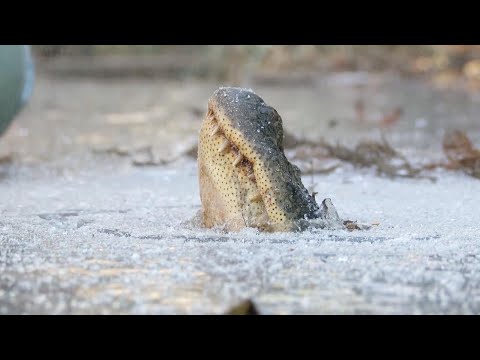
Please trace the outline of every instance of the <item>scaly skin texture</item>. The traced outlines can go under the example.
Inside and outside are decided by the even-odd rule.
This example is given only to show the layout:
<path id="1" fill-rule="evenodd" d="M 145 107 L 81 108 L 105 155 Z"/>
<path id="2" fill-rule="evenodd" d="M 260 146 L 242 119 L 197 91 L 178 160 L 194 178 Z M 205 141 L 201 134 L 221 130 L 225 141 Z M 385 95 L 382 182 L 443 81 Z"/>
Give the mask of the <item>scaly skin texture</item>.
<path id="1" fill-rule="evenodd" d="M 208 227 L 220 226 L 229 231 L 237 231 L 245 227 L 255 227 L 265 231 L 289 231 L 302 230 L 309 219 L 323 218 L 321 209 L 302 183 L 300 170 L 289 162 L 285 156 L 283 146 L 283 132 L 282 119 L 274 108 L 266 104 L 257 94 L 245 89 L 228 87 L 216 90 L 208 102 L 208 109 L 200 131 L 198 157 L 200 194 L 202 205 L 201 215 L 203 226 Z"/>

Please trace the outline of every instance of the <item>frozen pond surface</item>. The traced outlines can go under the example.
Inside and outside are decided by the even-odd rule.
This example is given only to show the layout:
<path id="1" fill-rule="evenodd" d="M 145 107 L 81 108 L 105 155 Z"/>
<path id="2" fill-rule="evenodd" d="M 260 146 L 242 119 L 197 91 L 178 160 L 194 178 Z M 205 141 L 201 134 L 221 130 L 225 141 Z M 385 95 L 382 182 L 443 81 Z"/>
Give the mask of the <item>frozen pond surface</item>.
<path id="1" fill-rule="evenodd" d="M 254 298 L 263 314 L 310 313 L 480 313 L 480 251 L 478 236 L 480 229 L 478 210 L 480 181 L 458 175 L 443 174 L 436 184 L 423 180 L 407 180 L 393 181 L 355 172 L 345 171 L 314 178 L 318 190 L 333 199 L 341 217 L 380 224 L 367 232 L 324 231 L 298 234 L 259 234 L 251 230 L 229 235 L 184 224 L 194 217 L 200 206 L 198 195 L 195 163 L 186 163 L 178 167 L 167 169 L 134 169 L 120 171 L 116 174 L 85 174 L 74 179 L 44 179 L 6 181 L 0 185 L 4 201 L 0 211 L 0 313 L 219 313 L 243 298 Z"/>
<path id="2" fill-rule="evenodd" d="M 328 175 L 304 176 L 306 187 L 314 185 L 319 197 L 330 197 L 342 218 L 378 224 L 368 231 L 321 231 L 296 234 L 260 234 L 252 230 L 231 234 L 197 228 L 190 222 L 200 208 L 195 161 L 185 158 L 167 166 L 135 167 L 124 157 L 93 154 L 91 149 L 98 146 L 155 146 L 156 155 L 168 155 L 194 140 L 200 123 L 185 107 L 186 102 L 202 108 L 216 86 L 201 84 L 171 84 L 161 86 L 151 82 L 114 83 L 89 81 L 84 82 L 40 79 L 35 98 L 6 136 L 0 139 L 0 150 L 17 154 L 13 163 L 0 165 L 0 314 L 220 314 L 240 300 L 251 297 L 263 314 L 480 314 L 480 181 L 459 173 L 435 172 L 437 182 L 414 179 L 388 179 L 377 177 L 369 170 L 341 168 Z M 451 114 L 456 113 L 457 127 L 468 132 L 478 145 L 478 104 L 460 97 L 450 97 L 429 92 L 417 84 L 406 83 L 388 92 L 381 87 L 368 90 L 380 107 L 397 105 L 408 106 L 404 122 L 390 136 L 393 142 L 407 152 L 437 157 L 443 128 Z M 325 124 L 333 115 L 347 119 L 359 89 L 343 85 L 320 82 L 315 89 L 255 89 L 284 116 L 285 127 L 299 134 L 320 134 L 343 139 L 362 139 L 371 129 L 344 131 L 348 126 L 327 130 Z M 319 114 L 317 127 L 312 115 Z"/>

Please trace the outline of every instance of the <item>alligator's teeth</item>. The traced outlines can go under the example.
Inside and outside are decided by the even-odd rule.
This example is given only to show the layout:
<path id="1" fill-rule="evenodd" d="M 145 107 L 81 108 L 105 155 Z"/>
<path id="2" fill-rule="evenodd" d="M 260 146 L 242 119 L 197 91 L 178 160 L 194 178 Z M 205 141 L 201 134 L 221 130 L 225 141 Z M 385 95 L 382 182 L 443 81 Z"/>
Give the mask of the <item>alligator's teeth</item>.
<path id="1" fill-rule="evenodd" d="M 257 202 L 263 199 L 262 198 L 262 197 L 260 193 L 258 193 L 254 195 L 249 198 L 249 201 L 253 202 Z"/>
<path id="2" fill-rule="evenodd" d="M 252 173 L 248 175 L 248 178 L 251 180 L 255 180 L 255 175 L 256 174 Z"/>
<path id="3" fill-rule="evenodd" d="M 243 160 L 243 156 L 242 154 L 238 154 L 238 155 L 234 161 L 233 164 L 234 168 L 235 167 Z"/>
<path id="4" fill-rule="evenodd" d="M 225 139 L 225 140 L 218 150 L 219 153 L 224 153 L 230 145 L 230 143 L 228 139 Z"/>
<path id="5" fill-rule="evenodd" d="M 213 130 L 212 129 L 211 136 L 213 136 L 219 132 L 220 130 L 220 126 L 218 125 L 217 124 Z"/>

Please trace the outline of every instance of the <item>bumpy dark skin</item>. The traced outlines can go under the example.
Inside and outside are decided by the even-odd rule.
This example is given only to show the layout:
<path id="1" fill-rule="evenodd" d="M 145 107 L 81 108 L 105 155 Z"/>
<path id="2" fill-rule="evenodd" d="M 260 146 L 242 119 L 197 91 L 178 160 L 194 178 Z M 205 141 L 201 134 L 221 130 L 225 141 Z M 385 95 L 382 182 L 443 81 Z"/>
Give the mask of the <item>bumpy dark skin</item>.
<path id="1" fill-rule="evenodd" d="M 284 153 L 282 119 L 275 109 L 264 102 L 262 98 L 249 90 L 229 87 L 217 89 L 209 100 L 208 111 L 203 121 L 200 133 L 198 158 L 199 170 L 200 193 L 202 204 L 202 224 L 207 227 L 221 226 L 230 231 L 237 231 L 245 227 L 255 227 L 265 231 L 292 231 L 305 229 L 310 219 L 324 218 L 321 209 L 302 183 L 299 169 L 288 161 Z"/>

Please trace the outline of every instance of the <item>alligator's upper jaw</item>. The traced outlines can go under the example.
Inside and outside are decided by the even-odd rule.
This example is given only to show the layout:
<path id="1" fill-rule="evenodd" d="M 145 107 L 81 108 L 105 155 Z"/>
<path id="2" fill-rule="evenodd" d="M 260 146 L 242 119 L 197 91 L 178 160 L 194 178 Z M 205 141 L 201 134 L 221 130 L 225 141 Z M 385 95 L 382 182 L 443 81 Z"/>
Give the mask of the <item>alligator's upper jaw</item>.
<path id="1" fill-rule="evenodd" d="M 269 231 L 284 231 L 295 230 L 295 220 L 318 217 L 319 207 L 302 184 L 298 169 L 290 164 L 284 155 L 282 143 L 283 137 L 282 120 L 276 111 L 264 103 L 262 99 L 250 91 L 234 88 L 218 89 L 209 101 L 209 107 L 201 128 L 199 147 L 199 168 L 200 194 L 202 201 L 204 225 L 208 227 L 223 225 L 229 230 L 238 230 L 248 225 Z"/>

